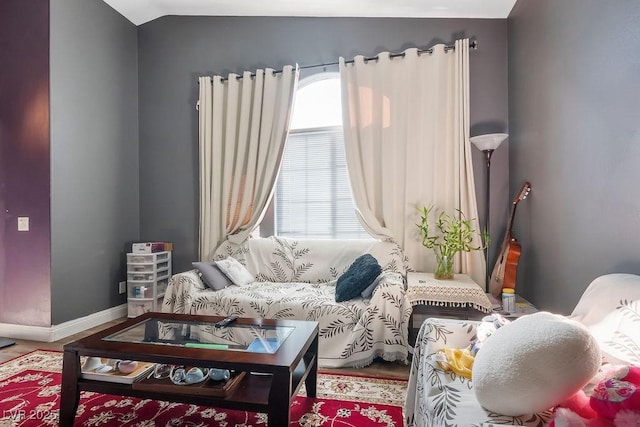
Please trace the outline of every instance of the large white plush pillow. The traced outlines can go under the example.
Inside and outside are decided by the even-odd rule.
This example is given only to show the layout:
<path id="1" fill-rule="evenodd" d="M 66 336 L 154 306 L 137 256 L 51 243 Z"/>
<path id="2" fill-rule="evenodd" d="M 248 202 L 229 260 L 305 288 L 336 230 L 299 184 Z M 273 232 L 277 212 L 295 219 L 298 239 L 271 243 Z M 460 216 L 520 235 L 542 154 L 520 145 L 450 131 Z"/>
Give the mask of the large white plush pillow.
<path id="1" fill-rule="evenodd" d="M 242 286 L 251 283 L 255 281 L 255 279 L 251 273 L 238 261 L 230 256 L 223 260 L 215 261 L 215 263 L 222 272 L 236 285 Z"/>
<path id="2" fill-rule="evenodd" d="M 536 413 L 550 408 L 564 401 L 584 387 L 597 372 L 601 362 L 600 349 L 595 339 L 581 323 L 545 311 L 524 316 L 500 328 L 486 341 L 477 355 L 472 370 L 472 381 L 477 400 L 485 409 L 500 414 L 514 416 Z"/>

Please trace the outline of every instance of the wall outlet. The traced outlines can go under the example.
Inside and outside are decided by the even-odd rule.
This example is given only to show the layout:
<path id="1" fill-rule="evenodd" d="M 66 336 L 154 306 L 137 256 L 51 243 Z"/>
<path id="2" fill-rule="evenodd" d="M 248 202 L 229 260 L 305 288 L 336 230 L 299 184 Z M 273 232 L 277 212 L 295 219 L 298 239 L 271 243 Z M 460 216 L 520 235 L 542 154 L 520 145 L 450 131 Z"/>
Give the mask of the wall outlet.
<path id="1" fill-rule="evenodd" d="M 18 231 L 29 231 L 29 217 L 18 217 Z"/>
<path id="2" fill-rule="evenodd" d="M 126 281 L 123 281 L 119 282 L 119 294 L 122 294 L 126 293 Z"/>

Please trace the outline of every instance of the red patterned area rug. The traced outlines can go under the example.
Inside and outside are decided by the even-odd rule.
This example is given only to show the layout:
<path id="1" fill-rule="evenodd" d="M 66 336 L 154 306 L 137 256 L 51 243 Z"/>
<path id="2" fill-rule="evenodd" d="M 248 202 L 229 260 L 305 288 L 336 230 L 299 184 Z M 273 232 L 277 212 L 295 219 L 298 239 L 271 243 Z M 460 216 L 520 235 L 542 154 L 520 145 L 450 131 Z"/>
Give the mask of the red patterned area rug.
<path id="1" fill-rule="evenodd" d="M 407 384 L 405 380 L 385 379 L 359 376 L 318 373 L 318 398 L 306 398 L 302 387 L 291 408 L 291 426 L 359 426 L 370 426 L 401 427 L 403 423 L 402 409 Z M 163 427 L 178 426 L 201 427 L 209 426 L 230 427 L 268 426 L 266 414 L 117 396 L 86 392 L 82 392 L 74 426 L 103 427 L 129 426 L 142 427 Z M 57 426 L 61 383 L 62 352 L 38 350 L 0 364 L 0 427 L 31 426 Z"/>

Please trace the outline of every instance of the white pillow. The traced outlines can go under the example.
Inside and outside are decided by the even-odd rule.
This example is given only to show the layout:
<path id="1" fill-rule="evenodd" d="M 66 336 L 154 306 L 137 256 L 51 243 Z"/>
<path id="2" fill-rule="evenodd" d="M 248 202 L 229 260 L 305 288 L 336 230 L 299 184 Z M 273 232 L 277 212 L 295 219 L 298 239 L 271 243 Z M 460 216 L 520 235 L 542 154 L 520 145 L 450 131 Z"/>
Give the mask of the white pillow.
<path id="1" fill-rule="evenodd" d="M 251 273 L 238 261 L 230 256 L 223 260 L 215 261 L 216 264 L 223 273 L 236 285 L 242 286 L 251 283 L 255 281 L 255 279 Z"/>
<path id="2" fill-rule="evenodd" d="M 532 414 L 546 410 L 564 401 L 583 388 L 598 371 L 601 361 L 600 349 L 597 342 L 585 326 L 578 322 L 564 317 L 545 312 L 541 312 L 524 316 L 497 329 L 484 344 L 476 356 L 472 370 L 472 381 L 477 400 L 486 409 L 501 415 L 515 416 Z"/>

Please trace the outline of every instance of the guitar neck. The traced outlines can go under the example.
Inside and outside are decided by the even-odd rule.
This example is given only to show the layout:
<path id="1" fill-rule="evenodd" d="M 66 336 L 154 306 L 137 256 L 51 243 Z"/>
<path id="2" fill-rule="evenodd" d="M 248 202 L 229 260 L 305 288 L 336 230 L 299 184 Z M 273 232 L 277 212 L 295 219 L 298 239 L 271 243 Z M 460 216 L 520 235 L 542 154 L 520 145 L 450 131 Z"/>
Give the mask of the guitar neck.
<path id="1" fill-rule="evenodd" d="M 509 241 L 510 239 L 516 209 L 517 205 L 520 201 L 525 199 L 531 190 L 531 186 L 529 182 L 525 182 L 525 184 L 521 188 L 516 197 L 512 203 L 512 207 L 510 217 L 508 224 L 507 230 L 505 234 L 505 242 Z"/>
<path id="2" fill-rule="evenodd" d="M 509 239 L 510 238 L 514 220 L 516 208 L 518 203 L 516 202 L 518 201 L 514 201 L 511 210 L 510 217 L 505 235 L 505 239 Z"/>

